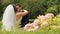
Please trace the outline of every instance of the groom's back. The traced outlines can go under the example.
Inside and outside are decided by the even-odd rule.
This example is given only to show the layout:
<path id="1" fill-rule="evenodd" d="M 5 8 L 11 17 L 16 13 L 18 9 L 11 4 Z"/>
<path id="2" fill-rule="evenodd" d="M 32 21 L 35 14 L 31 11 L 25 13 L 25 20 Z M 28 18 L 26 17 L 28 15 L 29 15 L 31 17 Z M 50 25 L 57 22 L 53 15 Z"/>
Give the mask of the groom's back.
<path id="1" fill-rule="evenodd" d="M 21 27 L 24 27 L 29 21 L 29 14 L 25 15 L 22 19 L 21 23 Z"/>

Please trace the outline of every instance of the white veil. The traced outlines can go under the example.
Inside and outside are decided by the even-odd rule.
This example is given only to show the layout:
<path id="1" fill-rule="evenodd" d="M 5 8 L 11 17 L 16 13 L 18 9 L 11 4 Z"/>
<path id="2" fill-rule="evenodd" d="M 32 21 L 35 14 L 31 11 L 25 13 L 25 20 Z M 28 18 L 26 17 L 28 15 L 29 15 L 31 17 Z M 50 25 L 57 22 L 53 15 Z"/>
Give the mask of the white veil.
<path id="1" fill-rule="evenodd" d="M 14 8 L 12 5 L 8 5 L 4 12 L 2 20 L 2 29 L 9 30 L 7 31 L 11 30 L 11 28 L 15 27 L 16 21 L 16 17 L 15 13 Z"/>

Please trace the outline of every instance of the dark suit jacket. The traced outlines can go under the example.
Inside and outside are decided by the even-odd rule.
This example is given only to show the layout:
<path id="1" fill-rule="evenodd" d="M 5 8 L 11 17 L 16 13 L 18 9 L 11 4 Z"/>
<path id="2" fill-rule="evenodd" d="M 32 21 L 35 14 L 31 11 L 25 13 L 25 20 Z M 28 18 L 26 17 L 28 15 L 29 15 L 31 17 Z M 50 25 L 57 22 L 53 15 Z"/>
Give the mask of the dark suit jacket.
<path id="1" fill-rule="evenodd" d="M 29 21 L 29 14 L 28 14 L 24 16 L 21 21 L 21 27 L 24 27 Z"/>

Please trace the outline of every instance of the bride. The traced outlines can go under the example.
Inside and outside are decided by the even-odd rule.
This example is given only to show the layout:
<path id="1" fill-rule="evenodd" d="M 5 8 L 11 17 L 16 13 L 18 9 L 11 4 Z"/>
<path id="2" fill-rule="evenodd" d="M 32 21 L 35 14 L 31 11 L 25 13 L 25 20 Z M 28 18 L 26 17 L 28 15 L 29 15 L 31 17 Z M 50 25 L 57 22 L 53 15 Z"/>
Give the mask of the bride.
<path id="1" fill-rule="evenodd" d="M 12 27 L 13 28 L 14 28 L 16 24 L 16 19 L 18 22 L 19 18 L 21 22 L 22 17 L 26 15 L 27 14 L 29 13 L 25 10 L 23 13 L 22 10 L 23 12 L 22 7 L 20 4 L 16 4 L 14 5 L 8 5 L 5 10 L 3 15 L 2 22 L 2 30 L 5 30 L 10 31 Z"/>

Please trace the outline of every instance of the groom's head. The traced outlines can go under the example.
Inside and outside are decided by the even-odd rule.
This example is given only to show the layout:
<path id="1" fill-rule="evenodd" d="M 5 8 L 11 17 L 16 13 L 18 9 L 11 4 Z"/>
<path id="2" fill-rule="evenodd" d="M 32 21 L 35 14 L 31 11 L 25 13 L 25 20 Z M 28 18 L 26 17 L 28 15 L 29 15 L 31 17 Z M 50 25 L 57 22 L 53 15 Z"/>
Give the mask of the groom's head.
<path id="1" fill-rule="evenodd" d="M 18 11 L 22 10 L 22 8 L 21 4 L 17 3 L 16 5 L 15 3 L 16 11 Z"/>

